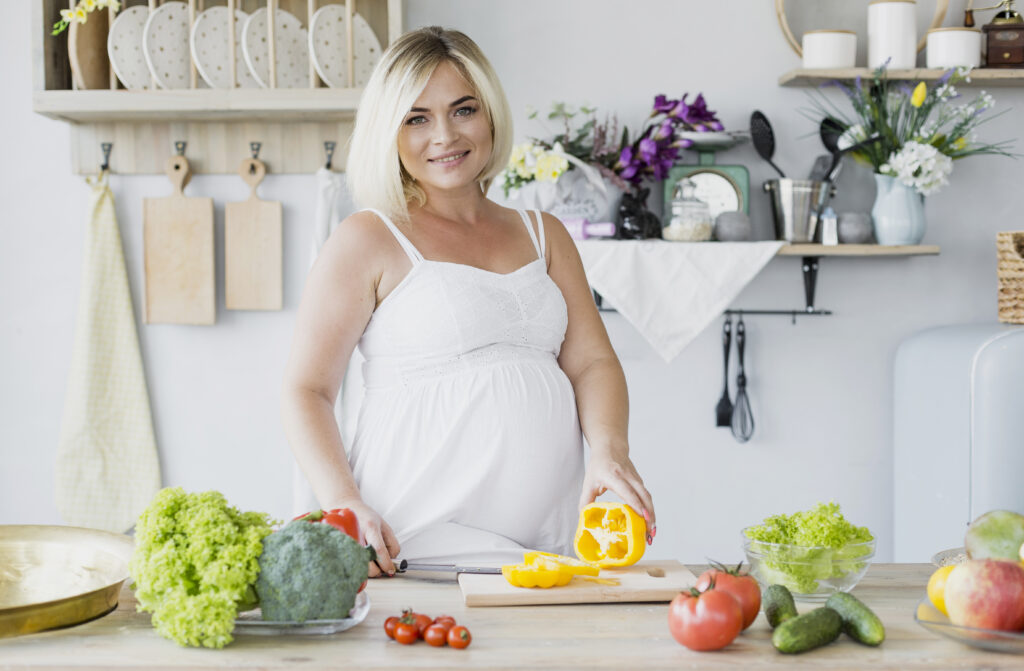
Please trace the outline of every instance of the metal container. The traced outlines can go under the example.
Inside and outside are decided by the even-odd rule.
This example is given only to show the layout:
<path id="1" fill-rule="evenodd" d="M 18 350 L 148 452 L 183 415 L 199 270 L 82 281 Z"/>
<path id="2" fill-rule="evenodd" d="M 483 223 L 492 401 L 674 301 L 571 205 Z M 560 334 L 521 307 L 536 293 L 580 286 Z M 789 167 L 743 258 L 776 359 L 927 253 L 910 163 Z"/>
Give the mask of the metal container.
<path id="1" fill-rule="evenodd" d="M 814 241 L 818 220 L 818 213 L 830 192 L 830 182 L 792 179 L 787 178 L 766 181 L 763 186 L 764 190 L 771 195 L 772 208 L 776 234 L 776 239 L 783 240 L 792 243 L 810 243 Z"/>
<path id="2" fill-rule="evenodd" d="M 106 614 L 117 606 L 119 593 L 128 573 L 128 565 L 134 546 L 133 538 L 125 535 L 77 527 L 30 525 L 2 525 L 0 529 L 0 637 L 12 636 L 77 624 Z"/>

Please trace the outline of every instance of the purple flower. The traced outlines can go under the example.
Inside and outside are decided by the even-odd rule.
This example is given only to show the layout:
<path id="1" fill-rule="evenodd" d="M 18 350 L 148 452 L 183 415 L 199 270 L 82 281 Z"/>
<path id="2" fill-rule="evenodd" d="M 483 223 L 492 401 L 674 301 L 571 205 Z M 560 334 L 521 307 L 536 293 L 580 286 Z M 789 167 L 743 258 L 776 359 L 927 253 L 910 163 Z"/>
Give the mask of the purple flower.
<path id="1" fill-rule="evenodd" d="M 655 140 L 660 141 L 666 139 L 670 139 L 673 135 L 673 125 L 671 120 L 666 119 L 658 129 L 654 132 L 653 137 Z"/>
<path id="2" fill-rule="evenodd" d="M 658 153 L 658 146 L 655 140 L 654 140 L 649 137 L 643 137 L 638 144 L 638 149 L 640 157 L 645 163 L 650 164 L 653 159 Z"/>
<path id="3" fill-rule="evenodd" d="M 678 101 L 668 99 L 664 94 L 658 94 L 655 98 L 651 116 L 661 113 L 668 113 L 677 105 Z"/>
<path id="4" fill-rule="evenodd" d="M 940 86 L 943 84 L 947 83 L 956 71 L 954 67 L 950 69 L 946 70 L 937 82 L 936 86 Z"/>

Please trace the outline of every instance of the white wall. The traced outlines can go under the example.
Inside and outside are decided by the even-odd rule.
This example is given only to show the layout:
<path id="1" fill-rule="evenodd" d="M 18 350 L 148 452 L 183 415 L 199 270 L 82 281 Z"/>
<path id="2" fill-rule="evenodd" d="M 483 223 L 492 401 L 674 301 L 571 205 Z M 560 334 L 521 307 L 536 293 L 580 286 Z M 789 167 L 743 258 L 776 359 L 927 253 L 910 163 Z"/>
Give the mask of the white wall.
<path id="1" fill-rule="evenodd" d="M 748 319 L 749 390 L 757 426 L 753 441 L 739 446 L 725 429 L 714 429 L 714 407 L 721 390 L 720 324 L 714 324 L 667 366 L 620 316 L 610 313 L 605 320 L 626 370 L 631 396 L 631 440 L 634 457 L 656 499 L 659 531 L 651 557 L 739 560 L 739 529 L 773 513 L 793 511 L 835 498 L 852 521 L 869 526 L 879 538 L 879 560 L 892 557 L 892 360 L 898 342 L 915 331 L 940 324 L 996 320 L 995 232 L 1020 228 L 1017 190 L 1024 177 L 1024 163 L 984 156 L 957 163 L 951 186 L 927 200 L 927 243 L 942 245 L 940 257 L 822 260 L 816 304 L 836 311 L 832 317 L 801 319 L 795 327 L 784 317 Z M 524 117 L 527 103 L 544 110 L 551 100 L 593 104 L 635 127 L 645 118 L 654 95 L 703 92 L 728 129 L 743 128 L 753 107 L 763 110 L 776 128 L 778 164 L 795 174 L 805 173 L 821 150 L 814 125 L 798 112 L 809 105 L 807 89 L 777 87 L 778 75 L 799 65 L 777 26 L 771 3 L 750 0 L 622 2 L 618 0 L 522 0 L 512 3 L 460 0 L 407 1 L 406 27 L 438 24 L 463 30 L 479 42 L 501 75 L 517 118 L 517 140 L 544 131 Z M 75 317 L 87 188 L 70 172 L 67 125 L 31 114 L 28 3 L 17 3 L 0 27 L 3 89 L 8 97 L 0 112 L 4 209 L 0 242 L 0 362 L 0 523 L 60 523 L 53 502 L 53 464 Z M 166 484 L 218 489 L 237 505 L 285 516 L 290 510 L 290 460 L 278 415 L 278 387 L 307 260 L 314 192 L 312 176 L 270 176 L 261 195 L 285 202 L 285 310 L 277 314 L 224 311 L 221 287 L 216 327 L 139 326 Z M 141 306 L 141 197 L 167 193 L 162 177 L 114 177 L 114 188 L 135 304 Z M 773 260 L 734 303 L 736 307 L 793 308 L 804 301 L 798 258 Z M 747 144 L 719 157 L 751 168 L 755 228 L 764 237 L 772 236 L 767 197 L 756 189 L 773 174 Z M 192 180 L 191 194 L 214 196 L 221 242 L 223 202 L 245 198 L 245 188 L 237 178 L 200 176 Z M 839 209 L 870 209 L 870 176 L 847 169 Z M 986 139 L 1014 137 L 1021 112 L 1015 110 L 983 127 Z M 1000 108 L 1024 105 L 1021 89 L 995 89 Z M 945 25 L 956 25 L 964 2 L 954 2 Z"/>

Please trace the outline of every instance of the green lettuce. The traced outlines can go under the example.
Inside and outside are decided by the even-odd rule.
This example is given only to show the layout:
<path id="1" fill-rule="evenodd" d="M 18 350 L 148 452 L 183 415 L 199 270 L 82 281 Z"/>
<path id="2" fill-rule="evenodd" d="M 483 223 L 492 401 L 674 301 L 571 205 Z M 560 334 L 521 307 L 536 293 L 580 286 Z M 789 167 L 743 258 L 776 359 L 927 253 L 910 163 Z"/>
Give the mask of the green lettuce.
<path id="1" fill-rule="evenodd" d="M 745 530 L 752 551 L 762 556 L 758 570 L 765 584 L 782 584 L 795 593 L 806 594 L 815 593 L 821 580 L 842 578 L 852 571 L 859 571 L 866 565 L 861 559 L 873 552 L 873 547 L 863 544 L 875 539 L 867 527 L 854 526 L 842 516 L 838 503 L 817 503 L 814 508 L 789 515 L 783 514 L 768 517 L 759 525 Z M 766 544 L 781 544 L 789 547 L 778 547 Z"/>
<path id="2" fill-rule="evenodd" d="M 257 602 L 254 585 L 258 577 L 262 540 L 271 533 L 271 521 L 266 513 L 242 512 L 228 504 L 220 492 L 186 493 L 182 488 L 165 488 L 156 495 L 136 524 L 136 546 L 129 567 L 139 611 L 152 613 L 152 623 L 159 634 L 184 646 L 221 648 L 231 642 L 237 611 L 254 607 Z"/>

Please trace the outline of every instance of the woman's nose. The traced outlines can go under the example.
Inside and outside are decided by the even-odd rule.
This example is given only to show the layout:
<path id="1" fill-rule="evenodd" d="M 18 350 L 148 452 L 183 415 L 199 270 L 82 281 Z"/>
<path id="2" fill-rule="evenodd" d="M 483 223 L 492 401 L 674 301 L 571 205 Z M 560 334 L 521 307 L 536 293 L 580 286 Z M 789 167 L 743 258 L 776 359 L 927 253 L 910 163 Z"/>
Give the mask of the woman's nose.
<path id="1" fill-rule="evenodd" d="M 432 140 L 436 144 L 448 144 L 457 137 L 457 132 L 451 120 L 445 117 L 438 120 L 434 127 L 434 132 Z"/>

